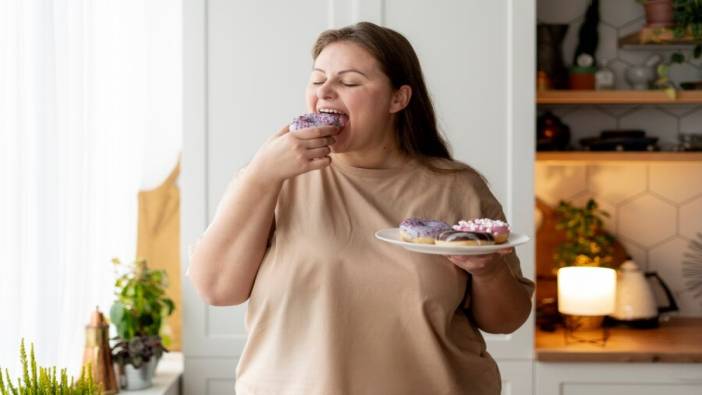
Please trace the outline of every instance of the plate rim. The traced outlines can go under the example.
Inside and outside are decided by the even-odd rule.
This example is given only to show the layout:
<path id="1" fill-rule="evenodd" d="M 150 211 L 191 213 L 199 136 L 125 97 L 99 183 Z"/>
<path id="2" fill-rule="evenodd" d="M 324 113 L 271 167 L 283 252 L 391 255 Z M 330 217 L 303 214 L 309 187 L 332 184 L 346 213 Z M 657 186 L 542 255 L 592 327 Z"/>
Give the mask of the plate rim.
<path id="1" fill-rule="evenodd" d="M 438 255 L 481 255 L 481 253 L 489 254 L 502 248 L 513 248 L 525 244 L 531 240 L 530 236 L 526 234 L 511 232 L 510 239 L 514 236 L 516 244 L 510 244 L 509 242 L 502 244 L 495 244 L 483 246 L 439 246 L 432 244 L 425 244 L 413 243 L 398 239 L 394 239 L 383 235 L 383 233 L 392 232 L 399 236 L 399 228 L 395 227 L 393 228 L 386 228 L 377 230 L 374 234 L 375 238 L 381 241 L 401 247 L 409 251 Z"/>

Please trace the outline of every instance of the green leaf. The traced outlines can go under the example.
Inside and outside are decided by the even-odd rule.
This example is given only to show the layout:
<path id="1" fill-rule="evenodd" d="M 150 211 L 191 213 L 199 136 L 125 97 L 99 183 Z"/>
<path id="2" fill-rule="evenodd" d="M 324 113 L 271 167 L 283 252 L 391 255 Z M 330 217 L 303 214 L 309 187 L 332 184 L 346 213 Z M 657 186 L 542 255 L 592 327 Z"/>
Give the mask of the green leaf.
<path id="1" fill-rule="evenodd" d="M 119 302 L 114 302 L 110 310 L 110 320 L 117 326 L 119 326 L 122 322 L 124 315 L 125 310 L 123 304 Z"/>

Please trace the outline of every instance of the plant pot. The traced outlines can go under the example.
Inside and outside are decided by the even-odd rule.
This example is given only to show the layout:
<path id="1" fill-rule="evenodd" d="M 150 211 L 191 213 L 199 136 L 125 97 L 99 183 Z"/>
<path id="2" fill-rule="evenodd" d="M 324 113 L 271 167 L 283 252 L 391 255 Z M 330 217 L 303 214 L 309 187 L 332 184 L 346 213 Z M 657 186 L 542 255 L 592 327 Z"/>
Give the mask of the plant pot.
<path id="1" fill-rule="evenodd" d="M 119 372 L 118 379 L 121 390 L 128 391 L 134 391 L 144 389 L 152 386 L 152 382 L 159 360 L 159 358 L 152 357 L 147 363 L 142 364 L 139 368 L 135 368 L 132 364 L 127 364 L 123 367 L 119 367 L 118 372 Z"/>
<path id="2" fill-rule="evenodd" d="M 674 24 L 672 0 L 648 0 L 644 5 L 646 16 L 646 23 L 647 27 L 657 28 L 664 27 L 672 27 Z"/>

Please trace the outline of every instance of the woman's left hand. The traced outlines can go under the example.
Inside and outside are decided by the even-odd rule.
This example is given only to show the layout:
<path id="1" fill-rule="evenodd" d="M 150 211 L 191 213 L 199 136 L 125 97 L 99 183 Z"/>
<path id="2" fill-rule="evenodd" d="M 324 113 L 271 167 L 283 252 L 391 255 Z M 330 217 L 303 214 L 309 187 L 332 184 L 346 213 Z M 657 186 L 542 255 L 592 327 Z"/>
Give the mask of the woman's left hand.
<path id="1" fill-rule="evenodd" d="M 502 256 L 507 255 L 513 252 L 513 248 L 505 248 L 491 254 L 481 255 L 470 255 L 448 256 L 448 259 L 453 263 L 464 270 L 474 275 L 479 276 L 489 275 L 497 270 L 502 261 L 498 258 Z"/>

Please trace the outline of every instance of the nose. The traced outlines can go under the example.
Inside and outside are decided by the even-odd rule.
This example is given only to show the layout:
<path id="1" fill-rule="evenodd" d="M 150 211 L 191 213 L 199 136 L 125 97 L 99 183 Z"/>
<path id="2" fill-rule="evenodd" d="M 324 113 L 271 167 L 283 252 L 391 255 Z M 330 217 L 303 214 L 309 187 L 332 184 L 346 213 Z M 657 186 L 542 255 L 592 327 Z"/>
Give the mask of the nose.
<path id="1" fill-rule="evenodd" d="M 336 97 L 336 93 L 333 88 L 330 81 L 328 80 L 323 83 L 323 84 L 318 86 L 317 91 L 317 95 L 318 99 L 327 100 L 333 99 Z"/>

